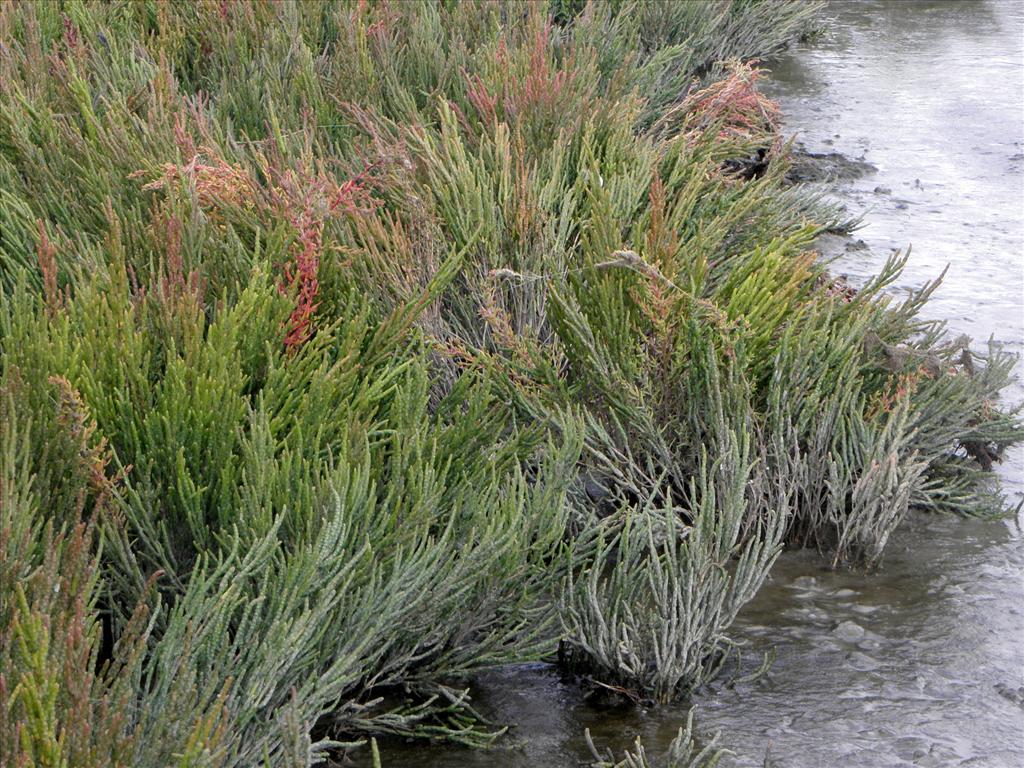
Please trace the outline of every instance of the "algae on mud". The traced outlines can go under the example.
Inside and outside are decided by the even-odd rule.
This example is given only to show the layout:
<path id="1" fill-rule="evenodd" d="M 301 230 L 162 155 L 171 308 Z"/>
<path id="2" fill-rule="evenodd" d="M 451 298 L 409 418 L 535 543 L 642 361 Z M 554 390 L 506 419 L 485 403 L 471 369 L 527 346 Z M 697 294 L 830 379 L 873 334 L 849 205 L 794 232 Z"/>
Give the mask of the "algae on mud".
<path id="1" fill-rule="evenodd" d="M 808 25 L 815 7 L 803 2 L 442 4 L 288 3 L 6 4 L 0 8 L 0 335 L 3 451 L 0 730 L 4 761 L 101 765 L 306 765 L 375 734 L 489 746 L 503 734 L 474 710 L 464 683 L 475 671 L 562 654 L 598 684 L 669 701 L 715 675 L 729 650 L 728 625 L 761 584 L 783 541 L 817 545 L 832 559 L 874 562 L 908 507 L 974 513 L 985 471 L 963 453 L 971 443 L 994 455 L 1021 435 L 1018 418 L 995 404 L 1011 362 L 998 351 L 978 356 L 916 317 L 930 290 L 896 305 L 882 291 L 900 272 L 899 257 L 859 292 L 840 291 L 810 250 L 816 235 L 841 223 L 814 194 L 786 185 L 787 157 L 773 105 L 756 91 L 757 71 L 737 61 L 777 49 Z M 731 172 L 730 160 L 769 158 L 758 179 Z"/>

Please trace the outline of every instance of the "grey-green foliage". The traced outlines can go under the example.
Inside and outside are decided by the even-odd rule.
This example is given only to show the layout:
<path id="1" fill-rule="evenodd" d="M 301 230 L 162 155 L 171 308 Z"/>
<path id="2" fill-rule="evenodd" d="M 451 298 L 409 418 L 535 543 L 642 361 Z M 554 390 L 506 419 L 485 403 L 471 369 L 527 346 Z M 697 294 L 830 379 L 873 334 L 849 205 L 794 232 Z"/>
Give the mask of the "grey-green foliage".
<path id="1" fill-rule="evenodd" d="M 550 621 L 538 607 L 531 575 L 522 573 L 524 550 L 544 547 L 537 542 L 535 494 L 551 493 L 547 486 L 509 488 L 509 499 L 461 521 L 467 510 L 460 503 L 434 524 L 443 526 L 435 538 L 404 531 L 405 544 L 387 546 L 388 535 L 366 530 L 368 522 L 389 519 L 385 509 L 373 505 L 365 467 L 351 473 L 347 486 L 334 489 L 332 503 L 322 506 L 313 535 L 293 546 L 284 545 L 276 526 L 254 542 L 236 543 L 213 564 L 200 566 L 171 612 L 165 632 L 153 650 L 148 672 L 149 705 L 142 720 L 136 765 L 156 765 L 171 759 L 175 743 L 165 735 L 170 723 L 193 712 L 216 711 L 227 730 L 224 741 L 225 765 L 252 765 L 268 754 L 273 765 L 287 745 L 288 724 L 283 718 L 293 705 L 307 729 L 326 715 L 342 729 L 350 720 L 362 732 L 388 732 L 392 726 L 388 717 L 376 718 L 359 692 L 400 682 L 429 691 L 437 675 L 457 675 L 528 652 L 529 638 L 543 650 Z M 486 742 L 487 734 L 451 726 L 436 728 L 438 734 L 473 743 Z M 171 693 L 184 680 L 193 682 L 198 693 L 186 711 Z M 327 739 L 310 745 L 313 756 L 333 746 Z M 479 495 L 463 501 L 483 510 Z M 503 493 L 494 485 L 479 489 L 493 495 Z M 406 524 L 415 529 L 425 525 L 413 520 Z"/>
<path id="2" fill-rule="evenodd" d="M 711 78 L 721 75 L 723 64 L 732 59 L 747 60 L 772 54 L 806 31 L 822 6 L 816 2 L 794 3 L 775 0 L 757 2 L 714 0 L 710 2 L 611 2 L 587 4 L 576 24 L 576 34 L 598 51 L 598 69 L 611 81 L 625 69 L 637 79 L 648 99 L 645 111 L 645 123 L 653 120 L 684 93 L 695 77 Z"/>
<path id="3" fill-rule="evenodd" d="M 686 490 L 689 504 L 675 505 L 671 487 L 655 487 L 661 498 L 643 498 L 636 508 L 624 507 L 603 524 L 596 555 L 581 573 L 568 579 L 561 603 L 567 655 L 603 683 L 640 691 L 661 702 L 672 700 L 715 675 L 730 644 L 725 634 L 740 608 L 756 593 L 780 549 L 787 509 L 766 510 L 756 531 L 745 530 L 753 505 L 761 504 L 759 479 L 754 478 L 748 438 L 738 434 L 723 435 L 718 459 L 701 458 L 699 473 Z"/>
<path id="4" fill-rule="evenodd" d="M 992 406 L 1011 375 L 1014 358 L 990 344 L 987 356 L 970 351 L 965 340 L 944 338 L 942 324 L 920 322 L 916 315 L 938 283 L 929 284 L 895 306 L 884 292 L 906 260 L 895 256 L 872 282 L 862 288 L 851 301 L 811 308 L 790 324 L 779 341 L 768 391 L 768 431 L 778 435 L 791 434 L 799 492 L 789 536 L 834 550 L 834 561 L 851 557 L 877 564 L 890 534 L 910 508 L 986 515 L 1003 508 L 997 493 L 986 494 L 978 460 L 990 460 L 1020 435 L 1017 409 L 998 410 Z M 873 303 L 886 311 L 866 311 Z"/>

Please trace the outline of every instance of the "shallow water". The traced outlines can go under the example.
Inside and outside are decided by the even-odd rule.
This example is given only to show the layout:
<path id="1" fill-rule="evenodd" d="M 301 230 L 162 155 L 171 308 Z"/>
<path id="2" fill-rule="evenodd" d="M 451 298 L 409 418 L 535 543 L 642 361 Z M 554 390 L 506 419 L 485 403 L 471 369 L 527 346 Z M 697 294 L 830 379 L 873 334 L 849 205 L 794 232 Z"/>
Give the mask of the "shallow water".
<path id="1" fill-rule="evenodd" d="M 895 535 L 879 573 L 827 572 L 812 553 L 784 553 L 760 594 L 740 615 L 732 635 L 748 644 L 744 665 L 756 668 L 760 654 L 773 649 L 777 657 L 768 675 L 755 683 L 716 687 L 695 697 L 699 733 L 721 732 L 720 743 L 737 753 L 722 765 L 761 766 L 769 745 L 771 765 L 798 768 L 826 766 L 1024 766 L 1024 540 L 1019 521 L 991 522 L 913 518 Z M 1024 5 L 1016 0 L 955 1 L 860 0 L 832 3 L 825 35 L 772 61 L 773 79 L 765 88 L 781 103 L 787 127 L 813 152 L 833 151 L 871 163 L 877 171 L 832 190 L 866 225 L 854 235 L 867 246 L 849 250 L 841 243 L 825 244 L 853 283 L 876 271 L 891 250 L 913 244 L 912 257 L 898 288 L 917 287 L 949 266 L 949 273 L 925 314 L 949 319 L 951 331 L 984 340 L 991 336 L 1019 353 L 1024 347 Z M 589 727 L 597 742 L 620 753 L 640 734 L 653 757 L 661 753 L 686 717 L 686 708 L 598 710 L 580 701 L 579 693 L 547 665 L 526 665 L 497 671 L 479 680 L 474 700 L 499 722 L 515 724 L 506 747 L 485 753 L 449 748 L 420 749 L 391 742 L 384 745 L 384 766 L 579 766 L 589 762 L 582 731 Z M 999 469 L 1007 492 L 1024 499 L 1024 459 L 1018 450 Z M 1017 384 L 1007 395 L 1014 402 L 1024 399 L 1024 388 Z"/>

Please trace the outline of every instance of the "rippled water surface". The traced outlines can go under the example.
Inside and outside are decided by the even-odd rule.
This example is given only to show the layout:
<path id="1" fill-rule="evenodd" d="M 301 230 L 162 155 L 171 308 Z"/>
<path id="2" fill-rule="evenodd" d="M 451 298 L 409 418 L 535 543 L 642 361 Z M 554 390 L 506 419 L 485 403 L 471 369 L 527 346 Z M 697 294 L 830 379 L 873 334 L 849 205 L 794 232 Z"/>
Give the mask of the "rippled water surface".
<path id="1" fill-rule="evenodd" d="M 813 553 L 784 553 L 759 596 L 742 612 L 732 634 L 749 645 L 746 664 L 756 666 L 758 653 L 774 649 L 776 659 L 767 678 L 733 687 L 721 684 L 695 698 L 700 734 L 721 731 L 720 743 L 736 752 L 724 765 L 761 766 L 770 747 L 770 765 L 802 768 L 825 766 L 1024 766 L 1024 540 L 1019 521 L 991 522 L 915 518 L 907 521 L 891 543 L 880 573 L 827 572 Z M 949 266 L 947 277 L 925 314 L 949 319 L 951 332 L 998 340 L 1019 353 L 1024 345 L 1024 4 L 1018 0 L 965 1 L 853 0 L 831 4 L 825 34 L 770 63 L 774 75 L 765 88 L 781 103 L 788 127 L 812 152 L 837 152 L 869 162 L 877 171 L 833 189 L 853 213 L 866 215 L 856 248 L 833 244 L 839 258 L 835 268 L 855 282 L 876 271 L 892 248 L 914 247 L 899 288 L 919 286 Z M 577 766 L 587 763 L 583 728 L 618 753 L 640 734 L 653 755 L 669 744 L 687 709 L 601 711 L 579 701 L 579 693 L 543 664 L 495 671 L 480 681 L 476 701 L 498 721 L 515 724 L 509 748 L 484 753 L 386 744 L 385 766 Z M 999 469 L 1010 496 L 1024 499 L 1024 462 L 1018 450 Z M 1024 397 L 1018 384 L 1007 395 L 1015 402 Z"/>

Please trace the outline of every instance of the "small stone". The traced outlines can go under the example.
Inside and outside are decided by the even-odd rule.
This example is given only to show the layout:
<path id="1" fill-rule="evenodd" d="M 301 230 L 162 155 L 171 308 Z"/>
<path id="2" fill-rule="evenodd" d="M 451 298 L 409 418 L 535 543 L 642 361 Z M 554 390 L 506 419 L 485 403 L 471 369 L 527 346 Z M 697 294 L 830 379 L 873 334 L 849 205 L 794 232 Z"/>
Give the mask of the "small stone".
<path id="1" fill-rule="evenodd" d="M 847 658 L 850 665 L 854 670 L 865 672 L 872 671 L 878 668 L 879 663 L 869 655 L 859 652 L 851 652 Z"/>
<path id="2" fill-rule="evenodd" d="M 840 623 L 833 629 L 832 634 L 837 638 L 845 642 L 854 642 L 860 639 L 864 636 L 865 632 L 864 628 L 852 621 L 847 620 Z"/>
<path id="3" fill-rule="evenodd" d="M 588 472 L 583 475 L 584 488 L 585 492 L 592 502 L 599 502 L 609 495 L 607 488 Z"/>

